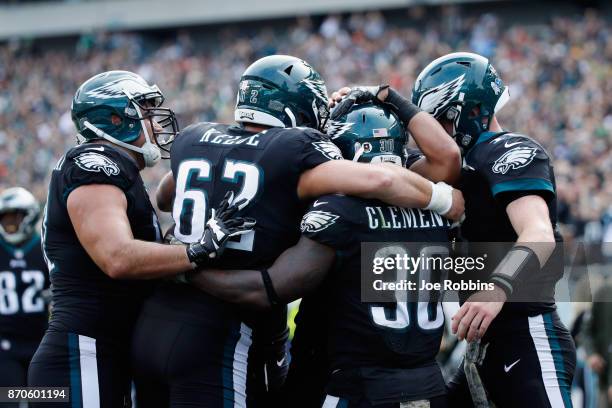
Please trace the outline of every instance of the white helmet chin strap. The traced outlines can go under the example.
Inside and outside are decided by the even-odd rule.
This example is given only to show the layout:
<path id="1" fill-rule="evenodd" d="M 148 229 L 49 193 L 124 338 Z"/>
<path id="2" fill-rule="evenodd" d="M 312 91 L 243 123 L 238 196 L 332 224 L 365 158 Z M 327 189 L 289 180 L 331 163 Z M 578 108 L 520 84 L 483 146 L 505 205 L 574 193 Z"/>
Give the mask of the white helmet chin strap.
<path id="1" fill-rule="evenodd" d="M 119 140 L 111 136 L 105 132 L 99 129 L 87 121 L 83 121 L 83 125 L 100 137 L 122 147 L 139 153 L 143 155 L 145 166 L 150 167 L 154 166 L 161 158 L 161 153 L 158 147 L 150 143 L 146 129 L 144 131 L 146 140 L 142 147 L 139 147 Z"/>
<path id="2" fill-rule="evenodd" d="M 363 145 L 360 145 L 358 149 L 354 155 L 353 159 L 351 160 L 354 162 L 358 162 L 360 158 L 363 154 L 364 153 L 364 149 Z"/>
<path id="3" fill-rule="evenodd" d="M 160 161 L 161 157 L 161 152 L 158 146 L 157 146 L 151 142 L 151 138 L 147 127 L 140 109 L 137 103 L 132 104 L 136 110 L 141 123 L 141 127 L 144 133 L 145 137 L 145 143 L 139 148 L 135 146 L 131 145 L 133 150 L 138 152 L 142 154 L 145 162 L 145 167 L 152 167 Z M 134 99 L 128 91 L 124 89 L 124 92 L 130 100 Z"/>

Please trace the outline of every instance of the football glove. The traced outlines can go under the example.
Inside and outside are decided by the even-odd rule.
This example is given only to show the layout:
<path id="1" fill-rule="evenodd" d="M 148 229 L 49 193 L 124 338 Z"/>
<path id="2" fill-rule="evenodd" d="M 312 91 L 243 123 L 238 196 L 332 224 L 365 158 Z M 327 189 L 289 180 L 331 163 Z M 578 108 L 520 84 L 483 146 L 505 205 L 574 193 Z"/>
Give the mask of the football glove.
<path id="1" fill-rule="evenodd" d="M 231 190 L 226 195 L 218 207 L 211 210 L 211 215 L 206 224 L 204 232 L 199 241 L 189 244 L 187 248 L 187 254 L 190 261 L 196 266 L 202 266 L 212 259 L 218 258 L 222 253 L 228 240 L 232 237 L 245 234 L 253 230 L 256 222 L 253 218 L 232 217 L 247 201 L 246 199 L 233 203 L 234 194 Z"/>
<path id="2" fill-rule="evenodd" d="M 387 85 L 380 85 L 378 86 L 361 86 L 352 88 L 350 92 L 344 97 L 332 111 L 330 119 L 335 121 L 347 114 L 353 105 L 375 101 L 380 92 L 390 87 Z M 379 99 L 378 102 L 382 102 Z"/>
<path id="3" fill-rule="evenodd" d="M 413 117 L 422 110 L 409 100 L 401 95 L 395 90 L 387 85 L 378 85 L 380 86 L 356 87 L 351 90 L 336 107 L 332 112 L 330 119 L 333 121 L 337 121 L 349 112 L 354 104 L 359 104 L 373 101 L 388 106 L 394 112 L 405 125 L 408 125 Z M 388 88 L 388 93 L 384 101 L 379 98 L 380 93 Z"/>

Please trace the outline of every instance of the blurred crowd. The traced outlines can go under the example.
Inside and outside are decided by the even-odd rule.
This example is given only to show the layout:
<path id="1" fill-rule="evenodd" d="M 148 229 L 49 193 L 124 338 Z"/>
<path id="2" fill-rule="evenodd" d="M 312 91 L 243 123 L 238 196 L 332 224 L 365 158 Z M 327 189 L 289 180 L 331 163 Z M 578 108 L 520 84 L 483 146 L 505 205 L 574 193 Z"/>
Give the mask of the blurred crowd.
<path id="1" fill-rule="evenodd" d="M 445 6 L 432 9 L 416 7 L 401 11 L 401 16 L 376 12 L 318 18 L 304 17 L 275 24 L 227 25 L 196 30 L 156 33 L 90 33 L 61 46 L 53 42 L 11 41 L 0 45 L 0 189 L 17 184 L 31 189 L 38 198 L 44 201 L 49 173 L 63 152 L 75 143 L 75 130 L 70 117 L 70 101 L 79 84 L 92 75 L 111 68 L 132 70 L 160 86 L 166 97 L 166 103 L 177 112 L 182 126 L 194 121 L 231 121 L 239 76 L 249 63 L 264 55 L 275 53 L 292 54 L 308 61 L 325 77 L 329 92 L 347 84 L 387 82 L 408 96 L 417 73 L 432 59 L 452 51 L 473 51 L 489 57 L 510 88 L 512 100 L 499 115 L 502 127 L 532 136 L 543 144 L 553 155 L 557 180 L 561 223 L 567 236 L 594 242 L 612 241 L 612 97 L 612 46 L 610 26 L 592 10 L 580 15 L 551 18 L 544 15 L 539 23 L 526 25 L 490 14 L 473 17 L 464 15 L 460 7 Z M 143 173 L 151 192 L 168 167 L 163 165 Z"/>

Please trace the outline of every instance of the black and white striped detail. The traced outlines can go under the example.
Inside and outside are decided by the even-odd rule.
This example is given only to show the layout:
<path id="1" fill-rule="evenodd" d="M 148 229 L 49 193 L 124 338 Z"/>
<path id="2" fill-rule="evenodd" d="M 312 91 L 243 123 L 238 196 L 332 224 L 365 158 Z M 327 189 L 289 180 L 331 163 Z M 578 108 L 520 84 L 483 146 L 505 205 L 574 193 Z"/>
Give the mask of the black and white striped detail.
<path id="1" fill-rule="evenodd" d="M 81 373 L 81 385 L 83 404 L 83 408 L 100 408 L 100 396 L 97 361 L 96 339 L 78 334 L 79 346 L 80 367 Z"/>
<path id="2" fill-rule="evenodd" d="M 323 403 L 322 408 L 335 408 L 338 406 L 340 399 L 341 398 L 329 395 L 326 395 L 326 397 Z"/>
<path id="3" fill-rule="evenodd" d="M 98 369 L 97 352 L 96 339 L 87 336 L 69 333 L 70 367 L 71 406 L 81 408 L 100 408 L 100 391 Z"/>
<path id="4" fill-rule="evenodd" d="M 534 344 L 540 365 L 543 384 L 545 388 L 551 407 L 566 407 L 563 397 L 562 392 L 553 354 L 551 350 L 549 335 L 547 333 L 543 315 L 536 315 L 538 316 L 528 317 L 529 327 L 529 331 Z"/>
<path id="5" fill-rule="evenodd" d="M 246 388 L 248 365 L 248 357 L 250 348 L 252 344 L 252 329 L 244 323 L 241 323 L 239 340 L 237 342 L 234 351 L 232 377 L 234 396 L 233 408 L 246 408 L 247 392 Z"/>

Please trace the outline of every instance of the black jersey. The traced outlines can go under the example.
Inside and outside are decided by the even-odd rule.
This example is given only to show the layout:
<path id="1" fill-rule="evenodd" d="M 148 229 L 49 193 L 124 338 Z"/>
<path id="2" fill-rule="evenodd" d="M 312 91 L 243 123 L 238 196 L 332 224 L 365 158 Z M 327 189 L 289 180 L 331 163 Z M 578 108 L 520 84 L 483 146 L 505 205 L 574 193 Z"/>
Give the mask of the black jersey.
<path id="1" fill-rule="evenodd" d="M 330 356 L 331 370 L 369 367 L 390 368 L 413 368 L 432 364 L 438 351 L 443 332 L 444 317 L 440 303 L 426 302 L 408 302 L 367 303 L 362 301 L 361 255 L 361 244 L 367 242 L 388 243 L 391 248 L 400 242 L 443 243 L 448 242 L 449 221 L 431 211 L 415 209 L 403 209 L 376 201 L 338 195 L 329 195 L 318 198 L 312 205 L 302 219 L 302 235 L 336 250 L 336 262 L 326 282 L 329 342 L 328 349 Z"/>
<path id="2" fill-rule="evenodd" d="M 43 297 L 43 291 L 49 287 L 48 271 L 42 254 L 39 234 L 34 234 L 31 238 L 18 246 L 9 243 L 0 238 L 0 338 L 35 340 L 41 339 L 47 326 L 48 317 L 46 301 Z"/>
<path id="3" fill-rule="evenodd" d="M 526 195 L 541 195 L 548 204 L 552 226 L 556 227 L 557 218 L 556 213 L 555 179 L 549 156 L 545 149 L 528 136 L 508 132 L 496 133 L 489 132 L 481 135 L 477 143 L 465 157 L 460 186 L 466 200 L 466 219 L 462 226 L 462 234 L 468 241 L 487 242 L 514 242 L 518 237 L 512 226 L 506 212 L 506 206 L 512 201 Z"/>
<path id="4" fill-rule="evenodd" d="M 49 331 L 69 332 L 111 341 L 118 340 L 123 344 L 130 334 L 143 298 L 148 291 L 149 283 L 141 281 L 115 280 L 105 274 L 94 262 L 79 242 L 67 211 L 67 200 L 71 192 L 80 186 L 91 184 L 109 184 L 120 188 L 126 196 L 128 205 L 127 213 L 134 238 L 146 241 L 160 241 L 161 235 L 158 221 L 135 161 L 131 156 L 115 147 L 104 144 L 87 143 L 71 149 L 60 160 L 52 173 L 43 223 L 43 249 L 49 265 L 54 307 L 49 325 Z M 101 223 L 105 220 L 95 220 Z"/>
<path id="5" fill-rule="evenodd" d="M 544 148 L 528 136 L 504 132 L 498 133 L 488 132 L 481 135 L 477 143 L 464 158 L 460 188 L 464 195 L 466 206 L 466 218 L 461 227 L 461 235 L 469 242 L 516 242 L 517 236 L 506 212 L 507 205 L 518 198 L 529 195 L 540 195 L 547 203 L 551 221 L 557 242 L 561 242 L 562 238 L 557 229 L 557 206 L 554 174 L 549 155 Z M 502 315 L 511 312 L 525 313 L 532 315 L 554 310 L 554 285 L 564 270 L 559 262 L 561 245 L 557 245 L 557 249 L 538 276 L 529 277 L 523 284 L 524 288 L 535 287 L 547 287 L 546 296 L 538 295 L 538 299 L 546 302 L 520 303 L 507 303 L 502 311 Z M 500 247 L 498 251 L 488 251 L 488 265 L 494 269 L 510 247 Z M 491 273 L 492 269 L 486 268 L 483 273 Z"/>
<path id="6" fill-rule="evenodd" d="M 199 123 L 185 129 L 172 147 L 171 167 L 176 183 L 176 195 L 173 208 L 173 217 L 176 223 L 175 236 L 183 242 L 193 242 L 201 237 L 206 219 L 203 215 L 220 203 L 227 191 L 232 190 L 236 193 L 235 200 L 248 199 L 250 204 L 240 212 L 241 216 L 253 217 L 258 221 L 254 232 L 244 235 L 238 240 L 229 243 L 218 265 L 224 268 L 256 268 L 271 264 L 282 251 L 297 242 L 299 235 L 299 221 L 306 206 L 297 196 L 298 179 L 303 172 L 329 160 L 342 158 L 338 149 L 320 132 L 307 128 L 274 128 L 258 133 L 249 132 L 239 127 L 210 123 Z"/>
<path id="7" fill-rule="evenodd" d="M 268 266 L 286 249 L 295 244 L 300 236 L 299 223 L 306 206 L 297 196 L 297 187 L 300 175 L 305 171 L 330 160 L 343 158 L 338 149 L 324 134 L 309 128 L 272 128 L 259 133 L 249 132 L 239 127 L 213 123 L 199 123 L 187 127 L 173 143 L 171 154 L 171 167 L 176 186 L 173 208 L 173 217 L 175 222 L 174 235 L 183 242 L 193 242 L 201 238 L 210 209 L 219 205 L 228 190 L 235 191 L 235 200 L 248 199 L 250 203 L 239 212 L 239 216 L 254 217 L 258 222 L 253 232 L 243 235 L 228 243 L 222 257 L 213 265 L 226 269 L 256 269 Z M 168 283 L 156 291 L 153 300 L 167 308 L 180 309 L 189 315 L 189 319 L 199 319 L 213 322 L 230 309 L 226 303 L 219 301 L 204 293 L 185 286 Z"/>

